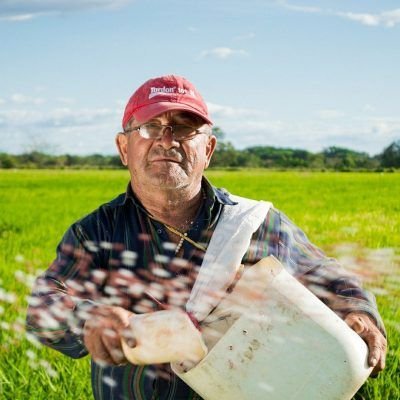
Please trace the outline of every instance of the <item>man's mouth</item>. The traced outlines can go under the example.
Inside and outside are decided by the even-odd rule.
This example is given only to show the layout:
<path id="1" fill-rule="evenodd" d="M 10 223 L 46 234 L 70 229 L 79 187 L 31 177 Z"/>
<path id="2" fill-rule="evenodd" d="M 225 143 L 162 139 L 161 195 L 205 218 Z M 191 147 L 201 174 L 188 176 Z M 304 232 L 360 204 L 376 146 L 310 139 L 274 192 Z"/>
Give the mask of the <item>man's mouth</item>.
<path id="1" fill-rule="evenodd" d="M 165 162 L 180 163 L 180 161 L 176 159 L 172 158 L 164 157 L 157 157 L 159 158 L 155 158 L 151 160 L 152 163 L 157 162 Z"/>

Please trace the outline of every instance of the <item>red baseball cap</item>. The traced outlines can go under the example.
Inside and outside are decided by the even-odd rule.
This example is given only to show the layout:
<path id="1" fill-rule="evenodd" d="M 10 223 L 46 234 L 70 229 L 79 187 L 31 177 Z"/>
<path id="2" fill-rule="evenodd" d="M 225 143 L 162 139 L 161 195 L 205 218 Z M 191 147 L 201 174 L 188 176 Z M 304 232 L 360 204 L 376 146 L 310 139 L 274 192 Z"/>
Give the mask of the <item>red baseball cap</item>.
<path id="1" fill-rule="evenodd" d="M 203 118 L 207 123 L 212 124 L 209 116 L 207 107 L 199 92 L 188 80 L 182 77 L 174 75 L 168 75 L 148 80 L 136 90 L 129 100 L 126 106 L 122 122 L 123 129 L 133 116 L 139 123 L 143 123 L 154 117 L 168 111 L 175 110 L 183 110 L 191 112 Z"/>

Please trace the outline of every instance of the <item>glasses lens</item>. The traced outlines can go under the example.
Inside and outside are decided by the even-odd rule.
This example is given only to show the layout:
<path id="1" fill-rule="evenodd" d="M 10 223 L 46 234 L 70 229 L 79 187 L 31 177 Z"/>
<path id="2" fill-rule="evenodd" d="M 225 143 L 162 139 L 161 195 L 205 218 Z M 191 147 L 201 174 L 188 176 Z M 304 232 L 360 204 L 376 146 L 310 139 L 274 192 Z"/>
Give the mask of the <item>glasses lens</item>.
<path id="1" fill-rule="evenodd" d="M 150 124 L 143 124 L 140 128 L 139 132 L 142 137 L 148 139 L 156 139 L 162 136 L 162 131 L 163 127 L 162 125 L 149 123 Z"/>
<path id="2" fill-rule="evenodd" d="M 187 125 L 174 125 L 173 128 L 173 133 L 174 137 L 178 140 L 182 140 L 187 139 L 196 134 L 196 130 L 192 127 Z"/>
<path id="3" fill-rule="evenodd" d="M 186 125 L 177 125 L 169 126 L 158 124 L 151 123 L 147 123 L 140 126 L 139 131 L 140 135 L 144 138 L 149 139 L 158 139 L 162 137 L 165 132 L 163 128 L 167 128 L 172 129 L 174 139 L 179 141 L 180 140 L 186 140 L 196 135 L 196 129 L 190 126 Z"/>

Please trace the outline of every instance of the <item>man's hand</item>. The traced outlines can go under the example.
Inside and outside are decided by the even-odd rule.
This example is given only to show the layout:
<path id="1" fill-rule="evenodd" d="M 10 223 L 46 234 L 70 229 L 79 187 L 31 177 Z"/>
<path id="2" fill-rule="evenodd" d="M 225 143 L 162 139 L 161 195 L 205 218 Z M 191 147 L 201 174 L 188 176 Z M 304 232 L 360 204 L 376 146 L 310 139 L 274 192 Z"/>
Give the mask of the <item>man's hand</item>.
<path id="1" fill-rule="evenodd" d="M 135 347 L 134 339 L 129 338 L 129 318 L 134 315 L 132 312 L 128 311 L 123 308 L 115 306 L 105 306 L 95 307 L 91 312 L 91 317 L 85 322 L 84 329 L 84 341 L 85 345 L 92 357 L 94 361 L 101 364 L 118 365 L 126 364 L 128 362 L 123 353 L 121 343 L 122 336 L 130 347 Z"/>
<path id="2" fill-rule="evenodd" d="M 373 320 L 367 314 L 359 312 L 351 312 L 345 318 L 345 322 L 367 343 L 369 351 L 368 362 L 369 366 L 374 367 L 371 376 L 374 377 L 385 368 L 385 363 L 387 347 L 387 342 L 385 338 L 379 330 Z"/>

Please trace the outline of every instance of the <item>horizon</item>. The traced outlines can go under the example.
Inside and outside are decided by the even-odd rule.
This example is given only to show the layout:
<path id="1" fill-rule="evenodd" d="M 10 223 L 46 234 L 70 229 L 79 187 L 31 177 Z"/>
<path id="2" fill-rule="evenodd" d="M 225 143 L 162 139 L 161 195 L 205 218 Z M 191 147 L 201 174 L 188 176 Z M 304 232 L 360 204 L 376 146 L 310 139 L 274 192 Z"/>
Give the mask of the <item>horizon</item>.
<path id="1" fill-rule="evenodd" d="M 400 53 L 395 51 L 400 41 L 400 8 L 394 0 L 381 0 L 378 5 L 373 0 L 321 1 L 250 0 L 244 4 L 238 0 L 205 1 L 111 0 L 21 0 L 0 4 L 0 36 L 6 39 L 0 43 L 0 153 L 21 154 L 35 148 L 46 149 L 52 154 L 88 155 L 92 154 L 117 155 L 113 137 L 120 130 L 124 106 L 135 89 L 149 78 L 170 73 L 182 75 L 192 81 L 207 102 L 213 122 L 226 133 L 225 140 L 230 141 L 237 150 L 258 146 L 306 150 L 315 153 L 333 145 L 373 156 L 380 153 L 393 142 L 400 139 L 400 79 Z"/>

